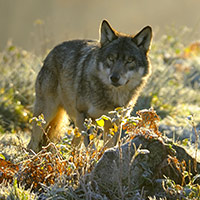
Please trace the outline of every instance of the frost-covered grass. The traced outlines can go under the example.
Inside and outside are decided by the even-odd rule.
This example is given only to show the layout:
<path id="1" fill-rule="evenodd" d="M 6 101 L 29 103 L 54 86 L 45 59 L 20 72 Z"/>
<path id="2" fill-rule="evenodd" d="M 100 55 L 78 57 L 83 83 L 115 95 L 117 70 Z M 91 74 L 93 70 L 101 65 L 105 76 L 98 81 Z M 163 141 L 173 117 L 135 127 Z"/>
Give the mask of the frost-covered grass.
<path id="1" fill-rule="evenodd" d="M 11 132 L 15 132 L 21 130 L 25 130 L 30 128 L 28 121 L 32 115 L 32 108 L 34 96 L 34 83 L 36 75 L 39 70 L 41 63 L 41 58 L 37 57 L 32 53 L 15 46 L 9 41 L 4 51 L 0 52 L 0 69 L 1 73 L 0 80 L 0 132 L 4 133 L 7 131 Z"/>
<path id="2" fill-rule="evenodd" d="M 200 124 L 200 42 L 195 42 L 191 44 L 185 44 L 177 37 L 173 37 L 165 35 L 157 41 L 154 41 L 150 53 L 150 57 L 152 65 L 152 75 L 137 104 L 134 109 L 133 114 L 140 109 L 154 107 L 161 119 L 161 125 L 165 126 L 164 130 L 170 132 L 169 129 L 174 128 L 178 130 L 177 132 L 172 130 L 171 132 L 178 133 L 178 138 L 183 134 L 190 139 L 192 131 L 192 127 L 188 117 L 192 115 L 198 131 Z M 10 160 L 13 162 L 17 162 L 26 158 L 27 155 L 23 154 L 23 147 L 26 147 L 27 142 L 31 128 L 29 121 L 32 116 L 32 109 L 34 98 L 34 84 L 36 76 L 42 64 L 43 57 L 39 57 L 16 46 L 9 41 L 7 46 L 0 54 L 0 69 L 1 73 L 0 80 L 0 134 L 2 135 L 0 139 L 0 154 L 4 155 L 6 160 Z M 26 190 L 22 186 L 18 186 L 16 182 L 8 186 L 0 185 L 0 194 L 2 199 L 31 199 L 38 198 L 38 194 L 30 193 L 30 189 Z M 81 193 L 73 191 L 72 188 L 65 188 L 63 184 L 56 183 L 50 187 L 45 188 L 43 194 L 40 194 L 40 198 L 66 199 L 71 195 L 71 199 L 81 199 Z M 99 194 L 96 194 L 99 199 L 107 199 Z M 195 152 L 194 147 L 190 144 L 191 152 Z M 195 141 L 195 135 L 193 132 L 193 141 Z M 21 138 L 17 139 L 16 135 Z"/>

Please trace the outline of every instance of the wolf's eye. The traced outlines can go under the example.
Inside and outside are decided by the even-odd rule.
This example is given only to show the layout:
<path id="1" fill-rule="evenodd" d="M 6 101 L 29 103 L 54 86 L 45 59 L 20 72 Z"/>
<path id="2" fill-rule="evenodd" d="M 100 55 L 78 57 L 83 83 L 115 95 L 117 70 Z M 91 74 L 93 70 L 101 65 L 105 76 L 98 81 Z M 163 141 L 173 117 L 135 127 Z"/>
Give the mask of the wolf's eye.
<path id="1" fill-rule="evenodd" d="M 114 61 L 114 56 L 110 54 L 108 57 L 108 60 L 112 62 Z"/>
<path id="2" fill-rule="evenodd" d="M 134 62 L 134 58 L 132 57 L 128 57 L 127 59 L 127 63 L 130 63 Z"/>

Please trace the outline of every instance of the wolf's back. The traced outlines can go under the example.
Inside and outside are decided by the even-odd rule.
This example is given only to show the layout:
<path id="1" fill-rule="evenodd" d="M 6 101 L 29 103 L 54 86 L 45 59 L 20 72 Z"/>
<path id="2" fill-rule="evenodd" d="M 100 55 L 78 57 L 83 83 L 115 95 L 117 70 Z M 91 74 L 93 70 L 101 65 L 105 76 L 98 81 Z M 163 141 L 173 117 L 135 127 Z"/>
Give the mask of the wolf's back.
<path id="1" fill-rule="evenodd" d="M 86 68 L 90 67 L 88 63 L 91 61 L 91 57 L 95 58 L 95 51 L 98 47 L 98 43 L 96 41 L 88 40 L 74 40 L 70 41 L 64 42 L 54 48 L 48 55 L 44 61 L 43 67 L 41 69 L 38 75 L 36 83 L 36 90 L 39 85 L 43 85 L 45 91 L 47 88 L 51 88 L 55 90 L 58 84 L 65 85 L 71 86 L 69 87 L 74 87 L 73 90 L 75 89 L 83 77 L 82 76 L 87 73 L 88 69 Z"/>

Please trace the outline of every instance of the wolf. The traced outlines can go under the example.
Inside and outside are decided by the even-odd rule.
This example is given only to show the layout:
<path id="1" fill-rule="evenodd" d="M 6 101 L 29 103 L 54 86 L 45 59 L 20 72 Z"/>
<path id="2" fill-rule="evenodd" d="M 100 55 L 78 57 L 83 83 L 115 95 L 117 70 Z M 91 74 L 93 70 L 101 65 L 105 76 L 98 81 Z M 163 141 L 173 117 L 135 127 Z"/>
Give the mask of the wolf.
<path id="1" fill-rule="evenodd" d="M 149 25 L 145 27 L 135 35 L 128 35 L 117 31 L 111 26 L 107 20 L 103 20 L 100 25 L 99 32 L 99 40 L 73 40 L 64 42 L 53 48 L 47 56 L 39 73 L 36 80 L 35 87 L 36 96 L 34 108 L 34 116 L 38 117 L 42 113 L 46 122 L 42 129 L 45 130 L 46 134 L 34 122 L 31 139 L 28 148 L 37 152 L 50 141 L 55 141 L 60 137 L 59 132 L 61 122 L 66 113 L 70 119 L 74 121 L 76 127 L 81 131 L 85 130 L 84 122 L 86 118 L 96 119 L 108 113 L 118 107 L 134 106 L 151 73 L 151 67 L 148 55 L 152 38 L 152 29 Z M 86 136 L 82 136 L 85 143 L 87 143 Z"/>

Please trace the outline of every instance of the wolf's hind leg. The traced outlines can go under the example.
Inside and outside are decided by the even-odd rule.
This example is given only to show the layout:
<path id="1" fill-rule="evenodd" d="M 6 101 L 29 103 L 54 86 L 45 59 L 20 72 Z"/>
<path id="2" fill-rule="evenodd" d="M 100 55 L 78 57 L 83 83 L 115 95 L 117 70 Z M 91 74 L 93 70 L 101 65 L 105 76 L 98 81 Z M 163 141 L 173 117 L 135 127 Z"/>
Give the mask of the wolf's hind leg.
<path id="1" fill-rule="evenodd" d="M 83 112 L 79 112 L 77 111 L 76 115 L 76 119 L 75 124 L 78 128 L 80 132 L 85 131 L 86 131 L 86 129 L 84 125 L 85 119 L 85 114 Z M 88 137 L 87 135 L 83 136 L 82 135 L 78 137 L 74 136 L 72 140 L 72 146 L 75 147 L 79 147 L 82 143 L 83 142 L 86 147 L 88 146 L 89 142 Z"/>
<path id="2" fill-rule="evenodd" d="M 43 145 L 47 144 L 47 140 L 46 135 L 47 133 L 48 138 L 52 138 L 51 136 L 52 135 L 56 135 L 54 134 L 53 134 L 53 130 L 55 130 L 55 121 L 58 121 L 60 115 L 59 112 L 60 110 L 58 104 L 52 101 L 51 103 L 50 98 L 46 99 L 47 100 L 40 98 L 42 99 L 37 98 L 39 99 L 36 98 L 36 102 L 34 108 L 34 116 L 37 117 L 42 114 L 44 115 L 44 120 L 47 122 L 44 124 L 42 124 L 42 127 L 38 126 L 36 121 L 33 121 L 33 127 L 31 139 L 29 145 L 28 143 L 28 148 L 33 150 L 33 151 L 37 152 L 41 149 Z M 48 132 L 45 131 L 50 131 L 51 135 L 48 137 Z M 50 124 L 51 126 L 51 127 L 49 126 Z M 53 127 L 54 124 L 54 129 Z M 51 123 L 52 121 L 52 125 Z"/>
<path id="3" fill-rule="evenodd" d="M 62 131 L 61 129 L 63 124 L 63 120 L 66 115 L 66 113 L 64 109 L 60 106 L 57 109 L 57 111 L 55 115 L 49 123 L 46 128 L 45 131 L 47 135 L 44 136 L 43 141 L 43 145 L 49 144 L 47 143 L 49 142 L 55 142 L 59 140 L 61 135 L 62 135 Z"/>

